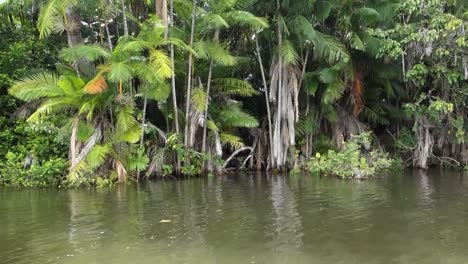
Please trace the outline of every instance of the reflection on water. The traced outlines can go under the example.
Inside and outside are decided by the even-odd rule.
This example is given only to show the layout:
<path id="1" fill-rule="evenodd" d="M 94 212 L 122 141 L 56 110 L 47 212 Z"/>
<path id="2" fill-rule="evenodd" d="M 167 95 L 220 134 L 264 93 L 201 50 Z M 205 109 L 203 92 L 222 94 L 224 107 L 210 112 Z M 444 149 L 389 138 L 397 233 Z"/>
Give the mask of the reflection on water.
<path id="1" fill-rule="evenodd" d="M 367 181 L 345 181 L 327 178 L 320 179 L 307 176 L 283 176 L 255 174 L 142 184 L 138 186 L 117 186 L 113 188 L 93 190 L 18 190 L 0 189 L 0 263 L 253 263 L 468 263 L 468 224 L 468 178 L 459 173 L 435 171 L 415 171 Z"/>

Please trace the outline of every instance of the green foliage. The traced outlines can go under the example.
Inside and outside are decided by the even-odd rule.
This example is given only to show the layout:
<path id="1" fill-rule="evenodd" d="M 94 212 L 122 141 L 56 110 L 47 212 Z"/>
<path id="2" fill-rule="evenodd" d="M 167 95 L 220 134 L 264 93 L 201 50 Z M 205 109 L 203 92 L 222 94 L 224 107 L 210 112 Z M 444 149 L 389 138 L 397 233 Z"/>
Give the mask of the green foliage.
<path id="1" fill-rule="evenodd" d="M 369 133 L 363 133 L 353 137 L 351 140 L 347 141 L 341 151 L 330 150 L 325 154 L 316 153 L 315 157 L 312 157 L 308 164 L 308 169 L 311 173 L 316 174 L 331 175 L 343 178 L 351 178 L 364 179 L 375 175 L 391 168 L 393 161 L 387 153 L 377 150 L 365 151 L 371 146 L 371 138 Z"/>
<path id="2" fill-rule="evenodd" d="M 11 177 L 2 175 L 1 183 L 22 186 L 58 185 L 63 183 L 105 186 L 141 174 L 167 176 L 176 174 L 201 175 L 203 162 L 211 158 L 211 164 L 221 165 L 221 158 L 244 146 L 255 147 L 260 155 L 253 155 L 257 164 L 267 168 L 278 149 L 284 150 L 287 167 L 297 173 L 297 162 L 315 151 L 322 154 L 312 159 L 316 172 L 344 177 L 367 177 L 389 166 L 384 153 L 362 150 L 367 140 L 356 137 L 346 143 L 342 151 L 336 150 L 342 145 L 336 140 L 366 129 L 375 131 L 378 138 L 383 139 L 386 134 L 396 135 L 393 147 L 380 142 L 387 149 L 396 150 L 409 157 L 420 147 L 423 135 L 428 131 L 433 153 L 450 155 L 449 159 L 466 166 L 466 160 L 461 151 L 466 148 L 467 128 L 466 49 L 468 45 L 466 11 L 460 1 L 424 0 L 364 1 L 324 1 L 198 0 L 193 10 L 191 1 L 174 0 L 175 9 L 168 28 L 152 12 L 154 1 L 146 1 L 150 8 L 140 8 L 139 3 L 127 3 L 127 24 L 121 17 L 121 2 L 62 0 L 38 1 L 10 1 L 0 5 L 0 155 L 2 171 L 9 166 L 15 169 Z M 198 140 L 204 123 L 207 127 L 206 148 Z M 192 57 L 190 94 L 187 90 L 189 53 Z M 21 165 L 27 157 L 33 157 L 34 165 L 25 168 Z M 184 42 L 191 39 L 192 10 L 194 12 L 193 46 Z M 29 123 L 10 121 L 13 116 L 28 117 Z M 75 163 L 64 161 L 75 146 Z M 190 133 L 196 137 L 195 143 L 180 141 Z M 186 117 L 180 110 L 186 103 L 191 108 Z M 270 136 L 274 136 L 274 143 L 284 147 L 270 146 Z M 187 124 L 187 135 L 174 135 L 184 130 Z M 133 33 L 124 36 L 124 26 Z M 55 167 L 62 170 L 54 177 Z"/>
<path id="3" fill-rule="evenodd" d="M 67 163 L 66 159 L 62 158 L 50 158 L 49 160 L 43 161 L 39 164 L 33 164 L 29 167 L 25 168 L 25 156 L 15 154 L 12 152 L 8 152 L 5 156 L 3 161 L 0 165 L 0 185 L 4 185 L 16 187 L 40 187 L 59 186 L 62 181 L 63 173 L 66 169 Z"/>
<path id="4" fill-rule="evenodd" d="M 29 124 L 21 121 L 13 122 L 0 116 L 0 160 L 0 185 L 4 185 L 20 187 L 37 187 L 58 186 L 61 182 L 67 167 L 66 156 L 66 146 L 55 140 L 55 133 L 59 129 L 52 124 L 58 121 L 51 122 L 51 120 L 42 122 L 37 124 Z"/>

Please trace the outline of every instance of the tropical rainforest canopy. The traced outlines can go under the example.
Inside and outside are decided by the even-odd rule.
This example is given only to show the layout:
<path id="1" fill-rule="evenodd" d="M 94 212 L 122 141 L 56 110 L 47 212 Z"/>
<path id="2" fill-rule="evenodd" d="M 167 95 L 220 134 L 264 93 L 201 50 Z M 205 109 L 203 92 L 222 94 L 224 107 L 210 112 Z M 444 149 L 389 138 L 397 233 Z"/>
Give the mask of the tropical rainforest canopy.
<path id="1" fill-rule="evenodd" d="M 148 0 L 4 0 L 0 7 L 0 184 L 27 186 L 102 184 L 159 176 L 218 174 L 233 168 L 264 170 L 310 170 L 347 177 L 370 174 L 393 163 L 426 169 L 430 166 L 451 166 L 463 168 L 468 165 L 467 125 L 468 114 L 468 9 L 462 0 Z"/>

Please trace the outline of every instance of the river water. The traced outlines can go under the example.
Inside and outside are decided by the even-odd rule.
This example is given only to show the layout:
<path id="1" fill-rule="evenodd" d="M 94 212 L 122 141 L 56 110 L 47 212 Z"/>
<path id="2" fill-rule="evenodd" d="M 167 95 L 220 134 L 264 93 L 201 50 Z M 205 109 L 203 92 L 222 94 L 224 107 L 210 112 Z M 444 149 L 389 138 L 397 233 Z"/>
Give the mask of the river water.
<path id="1" fill-rule="evenodd" d="M 249 263 L 445 263 L 468 263 L 468 175 L 461 172 L 426 171 L 411 171 L 365 181 L 354 181 L 304 176 L 242 174 L 235 176 L 204 178 L 176 181 L 157 182 L 100 189 L 61 190 L 51 189 L 18 190 L 0 189 L 0 263 Z"/>

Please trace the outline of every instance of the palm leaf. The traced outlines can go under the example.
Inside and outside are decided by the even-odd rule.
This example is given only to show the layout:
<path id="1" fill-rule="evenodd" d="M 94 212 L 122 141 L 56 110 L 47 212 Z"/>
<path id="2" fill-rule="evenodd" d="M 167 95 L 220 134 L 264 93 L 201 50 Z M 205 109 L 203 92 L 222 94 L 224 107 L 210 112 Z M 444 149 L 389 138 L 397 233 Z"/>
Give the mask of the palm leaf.
<path id="1" fill-rule="evenodd" d="M 97 94 L 101 93 L 106 89 L 108 88 L 108 85 L 105 79 L 102 75 L 102 73 L 100 73 L 87 83 L 84 88 L 85 92 L 89 94 Z"/>
<path id="2" fill-rule="evenodd" d="M 330 64 L 332 64 L 341 61 L 349 61 L 349 56 L 344 45 L 340 41 L 335 38 L 331 36 L 327 35 L 315 30 L 313 26 L 305 17 L 301 16 L 297 16 L 291 20 L 291 26 L 294 32 L 299 35 L 306 40 L 312 43 L 314 47 L 314 55 L 316 59 L 324 59 Z"/>
<path id="3" fill-rule="evenodd" d="M 343 94 L 346 86 L 345 85 L 338 77 L 337 79 L 330 84 L 327 88 L 322 97 L 322 103 L 325 104 L 331 104 L 335 102 L 342 97 Z"/>
<path id="4" fill-rule="evenodd" d="M 203 59 L 208 60 L 212 59 L 215 63 L 226 66 L 230 66 L 235 65 L 236 61 L 235 57 L 231 55 L 224 45 L 218 42 L 214 41 L 199 41 L 194 44 L 194 50 L 196 51 L 197 57 Z"/>
<path id="5" fill-rule="evenodd" d="M 60 56 L 63 60 L 69 62 L 73 62 L 82 59 L 89 61 L 95 61 L 101 58 L 106 59 L 110 58 L 111 54 L 108 49 L 102 47 L 96 44 L 90 45 L 81 44 L 70 48 L 66 48 L 61 51 Z"/>
<path id="6" fill-rule="evenodd" d="M 233 24 L 241 26 L 248 27 L 254 30 L 259 30 L 264 29 L 269 27 L 268 21 L 266 18 L 258 17 L 248 12 L 239 10 L 235 10 L 227 13 L 226 16 L 229 21 L 232 21 L 232 25 Z"/>
<path id="7" fill-rule="evenodd" d="M 294 47 L 293 43 L 291 41 L 287 40 L 285 40 L 280 48 L 280 54 L 284 63 L 287 65 L 297 65 L 299 62 L 299 56 L 297 52 Z"/>
<path id="8" fill-rule="evenodd" d="M 209 101 L 207 93 L 202 89 L 204 88 L 194 88 L 192 92 L 191 102 L 194 107 L 198 112 L 204 112 L 207 106 L 207 102 Z"/>
<path id="9" fill-rule="evenodd" d="M 227 133 L 220 133 L 220 141 L 224 144 L 226 144 L 230 146 L 234 149 L 239 149 L 245 146 L 241 138 L 235 135 Z"/>
<path id="10" fill-rule="evenodd" d="M 60 0 L 50 0 L 42 7 L 38 19 L 38 27 L 40 35 L 40 38 L 44 38 L 48 36 L 52 33 L 57 33 L 57 22 L 58 24 L 57 18 L 63 14 L 64 8 Z"/>
<path id="11" fill-rule="evenodd" d="M 241 110 L 239 106 L 236 104 L 231 104 L 221 110 L 220 115 L 219 113 L 221 123 L 225 127 L 258 127 L 259 124 L 255 117 Z"/>
<path id="12" fill-rule="evenodd" d="M 234 78 L 220 78 L 222 79 L 217 79 L 213 80 L 213 89 L 216 91 L 222 92 L 228 95 L 235 95 L 239 96 L 248 97 L 259 94 L 259 92 L 255 90 L 249 82 L 242 80 Z"/>
<path id="13" fill-rule="evenodd" d="M 150 63 L 153 68 L 158 76 L 162 79 L 170 78 L 173 74 L 173 72 L 170 59 L 166 52 L 160 51 L 161 50 L 152 49 L 150 52 Z"/>
<path id="14" fill-rule="evenodd" d="M 21 100 L 29 102 L 40 98 L 49 97 L 53 97 L 63 95 L 64 91 L 58 86 L 59 79 L 57 75 L 50 73 L 44 72 L 37 74 L 31 75 L 22 79 L 22 80 L 15 82 L 13 86 L 8 90 L 9 94 Z"/>

